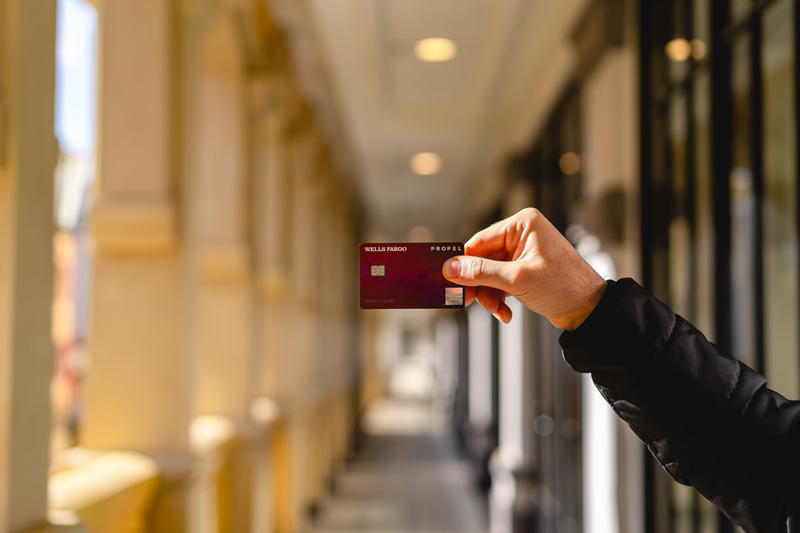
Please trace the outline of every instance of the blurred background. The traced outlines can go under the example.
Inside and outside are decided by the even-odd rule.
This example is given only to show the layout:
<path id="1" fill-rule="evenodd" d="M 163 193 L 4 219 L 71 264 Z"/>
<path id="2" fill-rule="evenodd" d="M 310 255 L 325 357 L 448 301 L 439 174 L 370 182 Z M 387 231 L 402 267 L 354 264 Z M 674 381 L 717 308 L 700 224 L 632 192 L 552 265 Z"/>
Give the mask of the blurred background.
<path id="1" fill-rule="evenodd" d="M 790 0 L 0 0 L 0 531 L 353 533 L 732 532 L 735 528 L 694 490 L 671 482 L 593 388 L 588 377 L 573 373 L 561 359 L 557 329 L 510 300 L 516 318 L 503 326 L 481 310 L 361 311 L 357 304 L 357 243 L 364 241 L 464 241 L 479 229 L 528 205 L 540 208 L 605 278 L 632 276 L 700 327 L 713 341 L 767 375 L 773 388 L 796 399 L 800 382 L 798 291 L 798 165 L 800 9 Z"/>

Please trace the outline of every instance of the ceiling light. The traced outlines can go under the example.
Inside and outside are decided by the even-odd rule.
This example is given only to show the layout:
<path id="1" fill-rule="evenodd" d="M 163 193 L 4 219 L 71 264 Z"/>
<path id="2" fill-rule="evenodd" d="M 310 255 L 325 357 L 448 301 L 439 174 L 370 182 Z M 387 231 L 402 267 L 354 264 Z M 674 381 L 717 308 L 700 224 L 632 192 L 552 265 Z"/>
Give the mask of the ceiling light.
<path id="1" fill-rule="evenodd" d="M 430 152 L 421 152 L 412 156 L 409 162 L 410 169 L 416 174 L 424 176 L 433 175 L 440 171 L 442 164 L 441 158 L 438 154 Z"/>
<path id="2" fill-rule="evenodd" d="M 417 42 L 414 48 L 415 54 L 420 60 L 430 62 L 442 62 L 451 60 L 457 54 L 457 46 L 452 40 L 445 38 L 425 38 Z"/>
<path id="3" fill-rule="evenodd" d="M 573 152 L 566 152 L 561 155 L 559 159 L 559 169 L 566 175 L 573 175 L 579 173 L 581 166 L 581 159 L 579 155 Z"/>
<path id="4" fill-rule="evenodd" d="M 707 45 L 703 40 L 699 39 L 693 39 L 691 42 L 691 54 L 694 59 L 699 61 L 705 58 L 707 54 Z"/>
<path id="5" fill-rule="evenodd" d="M 682 62 L 687 60 L 690 56 L 692 52 L 692 47 L 688 40 L 681 38 L 677 38 L 669 41 L 665 46 L 665 51 L 669 59 L 676 62 Z"/>
<path id="6" fill-rule="evenodd" d="M 434 240 L 433 235 L 430 229 L 424 226 L 415 226 L 408 232 L 406 240 L 409 242 L 430 242 Z"/>

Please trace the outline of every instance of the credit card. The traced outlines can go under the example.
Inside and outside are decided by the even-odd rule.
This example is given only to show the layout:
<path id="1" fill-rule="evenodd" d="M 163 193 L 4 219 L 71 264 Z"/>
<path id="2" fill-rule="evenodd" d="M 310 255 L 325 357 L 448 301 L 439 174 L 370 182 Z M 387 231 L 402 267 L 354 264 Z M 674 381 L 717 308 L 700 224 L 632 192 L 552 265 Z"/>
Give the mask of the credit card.
<path id="1" fill-rule="evenodd" d="M 421 308 L 464 308 L 464 287 L 448 281 L 442 274 L 442 267 L 445 261 L 452 256 L 463 255 L 463 244 L 455 242 L 430 242 L 428 243 L 363 243 L 360 247 L 360 304 L 362 309 Z"/>

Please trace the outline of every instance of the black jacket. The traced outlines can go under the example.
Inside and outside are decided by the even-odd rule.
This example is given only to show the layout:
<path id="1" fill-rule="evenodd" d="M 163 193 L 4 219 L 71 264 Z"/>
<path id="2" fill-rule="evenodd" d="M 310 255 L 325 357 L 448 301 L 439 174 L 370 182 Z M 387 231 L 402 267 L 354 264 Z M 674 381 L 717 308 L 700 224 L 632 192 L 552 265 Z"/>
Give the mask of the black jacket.
<path id="1" fill-rule="evenodd" d="M 564 331 L 560 340 L 566 361 L 578 372 L 591 372 L 593 381 L 617 414 L 630 425 L 667 472 L 680 483 L 693 486 L 722 509 L 730 518 L 749 532 L 800 532 L 800 401 L 790 401 L 768 388 L 765 378 L 734 358 L 721 352 L 688 322 L 647 293 L 631 279 L 609 282 L 599 303 L 583 324 L 573 331 Z"/>

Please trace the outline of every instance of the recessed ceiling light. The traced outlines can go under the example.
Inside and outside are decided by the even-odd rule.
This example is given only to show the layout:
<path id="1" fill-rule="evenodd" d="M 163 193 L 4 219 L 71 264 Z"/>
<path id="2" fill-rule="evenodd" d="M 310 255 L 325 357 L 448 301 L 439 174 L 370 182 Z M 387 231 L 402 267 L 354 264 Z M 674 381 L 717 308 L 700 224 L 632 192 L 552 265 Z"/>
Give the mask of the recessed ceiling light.
<path id="1" fill-rule="evenodd" d="M 687 60 L 690 56 L 692 52 L 692 47 L 688 40 L 681 38 L 676 38 L 669 41 L 665 46 L 665 51 L 669 59 L 675 62 L 682 62 Z"/>
<path id="2" fill-rule="evenodd" d="M 430 62 L 442 62 L 451 60 L 457 54 L 457 46 L 452 40 L 445 38 L 425 38 L 417 42 L 414 48 L 415 54 L 420 60 Z"/>
<path id="3" fill-rule="evenodd" d="M 559 166 L 561 171 L 566 175 L 573 175 L 578 173 L 581 168 L 581 159 L 579 155 L 573 152 L 566 152 L 561 155 L 559 159 Z"/>
<path id="4" fill-rule="evenodd" d="M 408 232 L 407 237 L 407 242 L 430 242 L 434 240 L 433 235 L 430 229 L 424 226 L 415 226 Z"/>
<path id="5" fill-rule="evenodd" d="M 707 48 L 706 44 L 703 40 L 695 38 L 691 42 L 691 54 L 694 59 L 699 61 L 705 58 L 707 54 Z"/>
<path id="6" fill-rule="evenodd" d="M 410 169 L 416 174 L 424 176 L 433 175 L 437 173 L 441 170 L 442 164 L 441 158 L 438 154 L 430 152 L 420 152 L 412 156 L 409 162 Z"/>

